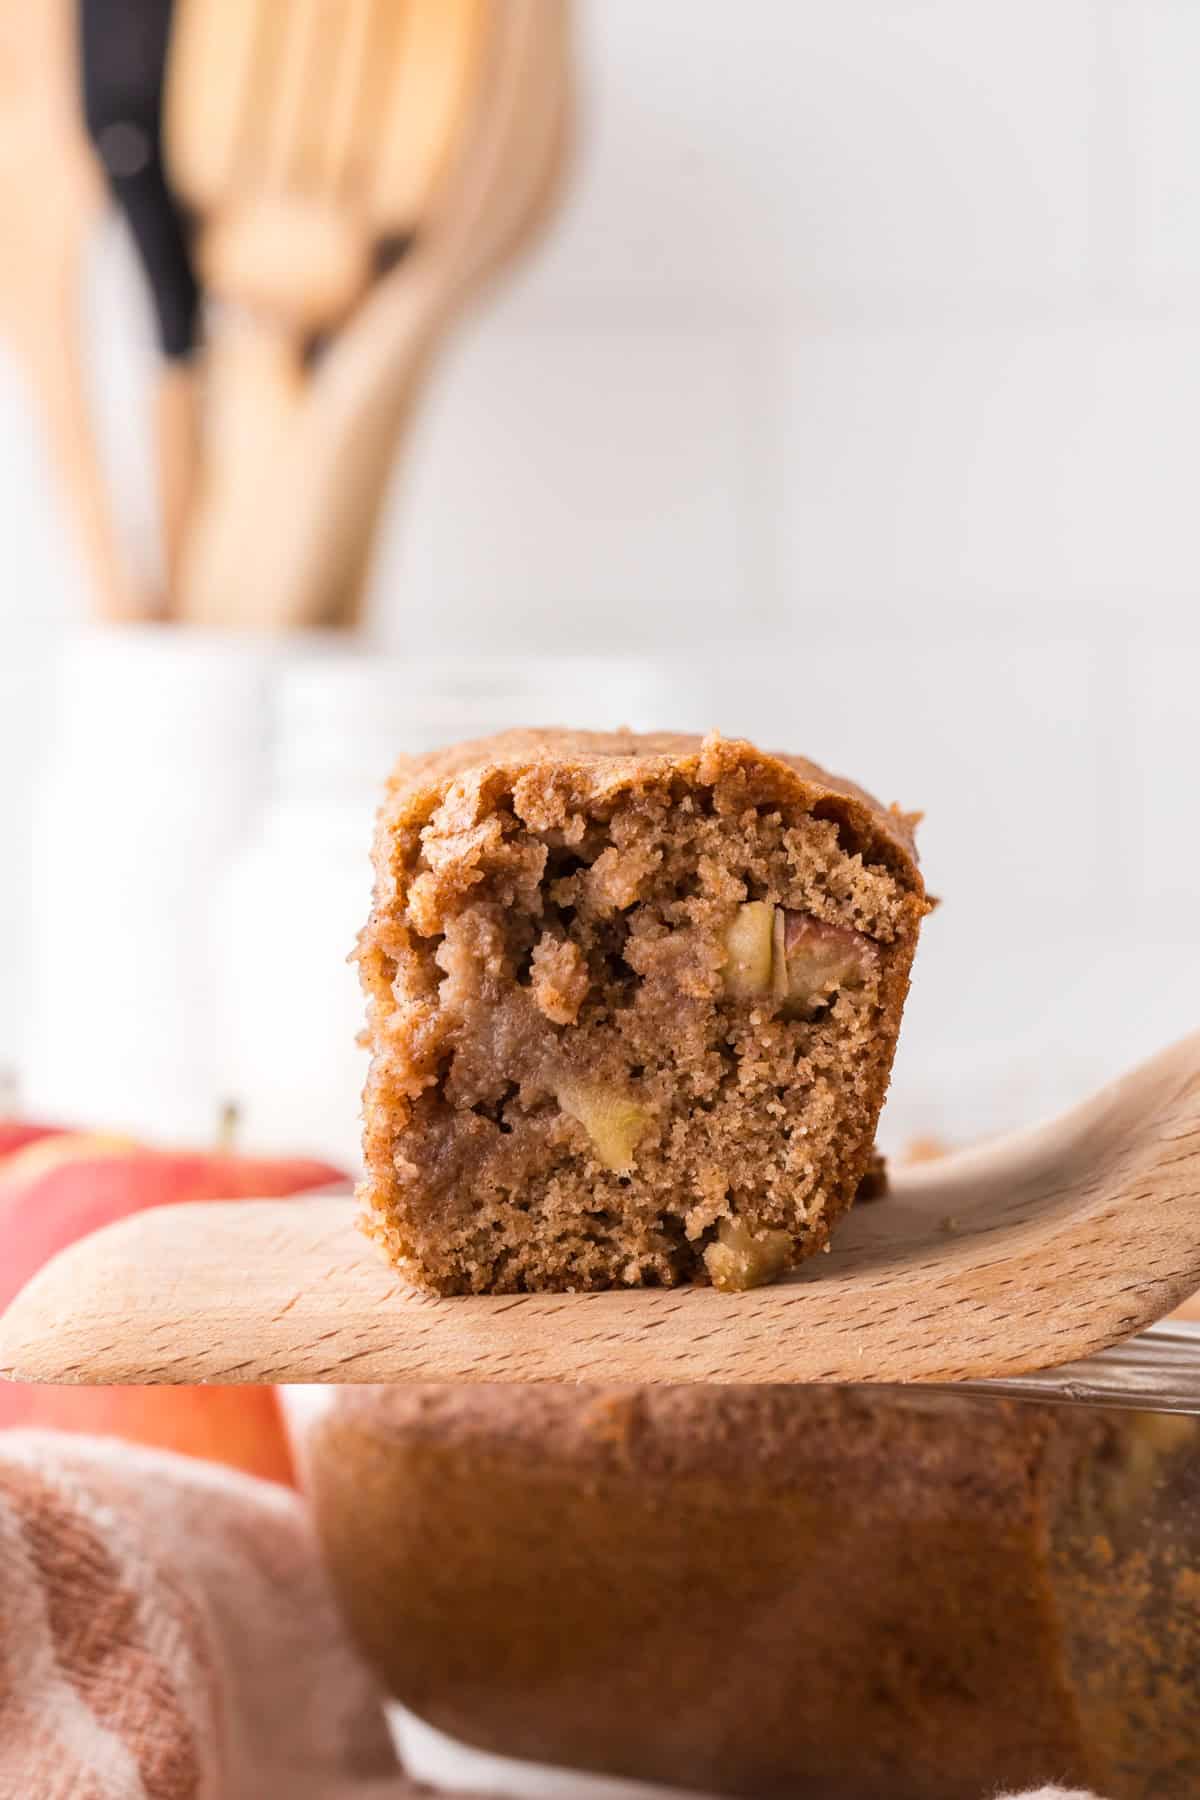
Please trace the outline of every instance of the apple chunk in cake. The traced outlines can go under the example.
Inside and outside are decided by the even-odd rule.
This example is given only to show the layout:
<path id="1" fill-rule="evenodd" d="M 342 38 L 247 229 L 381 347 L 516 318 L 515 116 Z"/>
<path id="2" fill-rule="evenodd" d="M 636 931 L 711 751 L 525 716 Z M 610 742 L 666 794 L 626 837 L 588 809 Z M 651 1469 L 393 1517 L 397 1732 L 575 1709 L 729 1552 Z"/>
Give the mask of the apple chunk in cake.
<path id="1" fill-rule="evenodd" d="M 406 1276 L 440 1293 L 589 1289 L 698 1281 L 733 1290 L 768 1281 L 824 1246 L 866 1169 L 889 1074 L 921 918 L 927 909 L 908 818 L 811 764 L 715 737 L 607 735 L 517 732 L 400 764 L 378 819 L 374 907 L 359 944 L 372 1060 L 365 1098 L 365 1222 Z"/>

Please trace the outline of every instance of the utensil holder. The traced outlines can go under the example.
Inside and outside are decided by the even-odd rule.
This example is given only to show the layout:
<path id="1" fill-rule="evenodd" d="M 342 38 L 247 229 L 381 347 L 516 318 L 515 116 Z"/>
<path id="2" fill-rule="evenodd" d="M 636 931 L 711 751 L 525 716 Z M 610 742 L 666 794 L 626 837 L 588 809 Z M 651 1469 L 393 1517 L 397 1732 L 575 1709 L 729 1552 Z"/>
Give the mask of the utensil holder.
<path id="1" fill-rule="evenodd" d="M 221 1082 L 210 915 L 214 887 L 260 805 L 264 769 L 266 680 L 272 651 L 253 639 L 173 633 L 163 628 L 118 626 L 89 630 L 65 646 L 58 668 L 50 755 L 38 799 L 31 869 L 32 1030 L 23 1094 L 29 1110 L 75 1125 L 98 1126 L 165 1139 L 203 1140 L 213 1134 L 227 1093 Z"/>

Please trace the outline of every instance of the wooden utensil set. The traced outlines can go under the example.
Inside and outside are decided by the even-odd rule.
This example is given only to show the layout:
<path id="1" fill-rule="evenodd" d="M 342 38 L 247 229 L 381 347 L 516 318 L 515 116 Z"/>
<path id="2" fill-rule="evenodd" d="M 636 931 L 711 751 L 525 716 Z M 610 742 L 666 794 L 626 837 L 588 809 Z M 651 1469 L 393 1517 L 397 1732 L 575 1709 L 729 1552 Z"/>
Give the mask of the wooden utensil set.
<path id="1" fill-rule="evenodd" d="M 360 618 L 371 542 L 392 458 L 438 344 L 463 305 L 527 244 L 548 216 L 558 190 L 569 118 L 566 0 L 41 0 L 35 9 L 0 0 L 0 200 L 8 249 L 0 285 L 0 326 L 25 364 L 80 535 L 98 610 L 110 618 L 167 617 L 225 627 L 353 626 Z M 78 309 L 82 256 L 108 186 L 128 225 L 153 301 L 160 360 L 155 386 L 155 444 L 165 572 L 162 594 L 142 593 L 123 555 L 90 414 Z"/>

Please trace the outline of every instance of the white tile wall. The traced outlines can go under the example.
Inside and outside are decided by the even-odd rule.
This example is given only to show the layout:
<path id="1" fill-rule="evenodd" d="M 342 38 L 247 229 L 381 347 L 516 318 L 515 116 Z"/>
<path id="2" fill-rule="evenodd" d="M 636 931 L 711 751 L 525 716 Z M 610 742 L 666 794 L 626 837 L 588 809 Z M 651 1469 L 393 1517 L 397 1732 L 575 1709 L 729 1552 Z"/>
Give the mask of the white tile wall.
<path id="1" fill-rule="evenodd" d="M 989 306 L 1026 294 L 1071 293 L 1086 276 L 1096 26 L 1091 0 L 1019 0 L 995 7 L 982 0 L 752 0 L 738 9 L 707 0 L 595 0 L 583 10 L 592 128 L 573 214 L 532 288 L 551 311 L 565 301 L 593 315 L 617 300 L 632 311 L 699 318 L 793 316 L 797 307 L 827 307 L 838 317 L 874 306 L 885 315 L 933 296 Z"/>
<path id="2" fill-rule="evenodd" d="M 748 347 L 740 334 L 615 329 L 585 335 L 559 327 L 491 333 L 484 324 L 450 356 L 401 492 L 381 585 L 400 613 L 409 597 L 433 603 L 410 620 L 418 641 L 433 644 L 445 629 L 473 640 L 479 631 L 569 646 L 584 636 L 599 646 L 670 644 L 698 599 L 706 630 L 760 629 L 771 623 L 767 598 L 751 578 L 751 474 L 755 428 L 754 398 L 746 378 Z"/>
<path id="3" fill-rule="evenodd" d="M 1188 0 L 875 0 L 579 0 L 584 112 L 572 203 L 551 246 L 448 353 L 403 468 L 375 573 L 375 631 L 391 647 L 490 643 L 642 649 L 678 671 L 677 718 L 788 740 L 927 812 L 927 865 L 946 906 L 931 920 L 896 1083 L 893 1134 L 942 1127 L 960 1135 L 1047 1110 L 1200 1020 L 1197 684 L 1200 680 L 1200 170 L 1193 99 L 1200 85 L 1200 11 Z M 0 587 L 0 826 L 7 849 L 0 926 L 15 945 L 16 830 L 38 710 L 26 678 L 79 596 L 11 372 L 0 367 L 0 509 L 7 577 Z M 0 1061 L 19 1047 L 20 956 L 0 961 Z M 135 364 L 105 351 L 101 384 L 113 417 Z"/>
<path id="4" fill-rule="evenodd" d="M 1103 879 L 1103 763 L 1097 713 L 1102 701 L 1097 655 L 1086 642 L 1068 639 L 1023 648 L 1001 638 L 972 635 L 955 643 L 925 645 L 918 656 L 898 637 L 856 646 L 842 629 L 830 642 L 795 631 L 783 652 L 736 660 L 723 646 L 700 671 L 686 670 L 680 682 L 679 723 L 698 730 L 714 724 L 779 745 L 800 745 L 828 766 L 857 776 L 884 800 L 925 812 L 921 847 L 930 887 L 976 919 L 1006 916 L 1015 931 L 1062 914 L 1083 885 L 1094 891 Z M 1062 805 L 1047 804 L 1046 783 L 1063 796 Z M 1063 807 L 1070 808 L 1070 829 L 1064 830 Z"/>
<path id="5" fill-rule="evenodd" d="M 1131 866 L 1138 871 L 1137 896 L 1147 931 L 1200 940 L 1200 660 L 1195 639 L 1133 647 L 1127 664 L 1134 722 L 1127 768 L 1126 814 L 1132 826 L 1130 840 L 1122 846 Z"/>
<path id="6" fill-rule="evenodd" d="M 1127 155 L 1131 237 L 1130 287 L 1149 305 L 1191 312 L 1200 296 L 1200 237 L 1194 224 L 1200 201 L 1200 171 L 1195 154 L 1195 74 L 1200 52 L 1200 12 L 1187 0 L 1113 0 L 1110 8 L 1112 55 L 1123 76 L 1123 115 L 1118 125 Z"/>
<path id="7" fill-rule="evenodd" d="M 911 329 L 792 334 L 779 347 L 777 511 L 782 589 L 802 607 L 810 594 L 846 600 L 875 595 L 875 608 L 925 611 L 937 633 L 973 629 L 980 609 L 999 620 L 1016 613 L 1024 630 L 1051 617 L 1090 628 L 1098 613 L 1122 622 L 1136 594 L 1139 610 L 1169 621 L 1196 591 L 1196 561 L 1189 553 L 1195 493 L 1191 472 L 1200 453 L 1200 340 L 1194 327 L 1119 320 L 966 329 L 934 322 Z"/>

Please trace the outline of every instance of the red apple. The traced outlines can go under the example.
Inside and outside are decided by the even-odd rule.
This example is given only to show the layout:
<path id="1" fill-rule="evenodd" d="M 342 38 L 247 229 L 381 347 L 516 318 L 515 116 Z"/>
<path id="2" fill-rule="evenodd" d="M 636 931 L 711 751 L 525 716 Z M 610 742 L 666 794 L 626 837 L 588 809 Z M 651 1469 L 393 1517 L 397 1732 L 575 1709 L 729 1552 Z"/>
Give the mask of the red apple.
<path id="1" fill-rule="evenodd" d="M 295 1470 L 275 1387 L 265 1386 L 82 1386 L 42 1387 L 10 1385 L 0 1389 L 0 1427 L 21 1425 L 114 1437 L 221 1463 L 264 1479 L 295 1486 Z"/>
<path id="2" fill-rule="evenodd" d="M 59 1134 L 62 1128 L 8 1117 L 0 1117 L 0 1165 L 10 1155 L 42 1137 Z"/>
<path id="3" fill-rule="evenodd" d="M 0 1312 L 47 1259 L 80 1237 L 108 1223 L 149 1208 L 185 1201 L 287 1196 L 348 1185 L 344 1173 L 318 1160 L 242 1157 L 228 1151 L 176 1152 L 148 1148 L 114 1136 L 31 1131 L 20 1148 L 0 1161 Z M 291 1456 L 275 1390 L 268 1387 L 22 1387 L 0 1386 L 0 1425 L 30 1424 L 116 1436 L 220 1461 L 271 1480 L 293 1480 Z"/>
<path id="4" fill-rule="evenodd" d="M 31 1276 L 56 1252 L 107 1223 L 150 1208 L 187 1201 L 283 1196 L 346 1185 L 346 1175 L 327 1164 L 310 1159 L 250 1158 L 227 1152 L 162 1151 L 94 1133 L 41 1138 L 0 1165 L 0 1312 Z"/>

